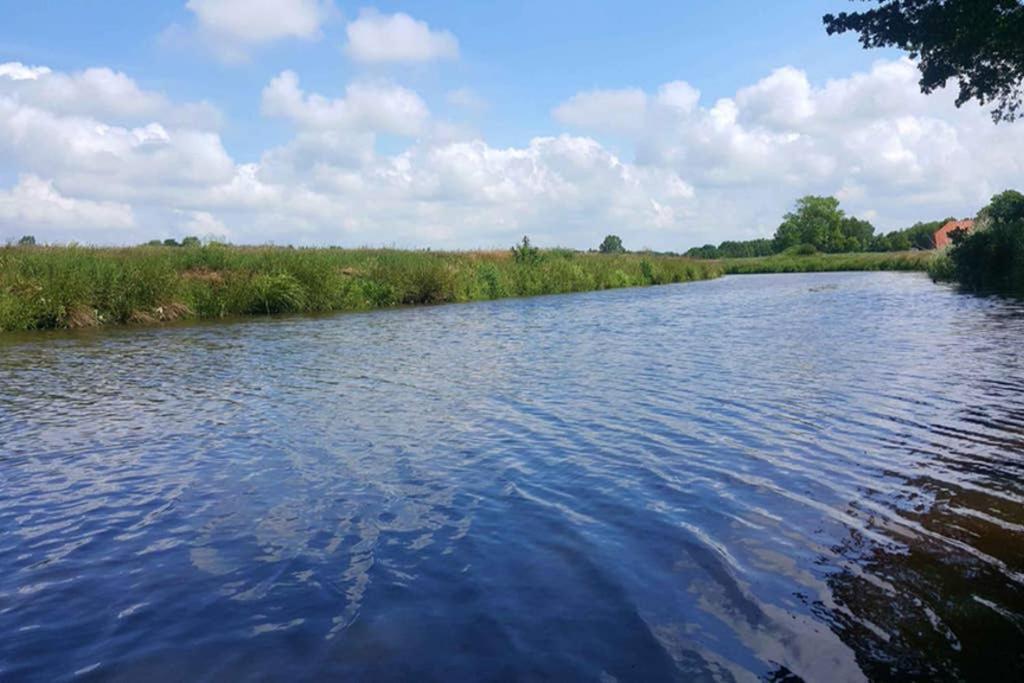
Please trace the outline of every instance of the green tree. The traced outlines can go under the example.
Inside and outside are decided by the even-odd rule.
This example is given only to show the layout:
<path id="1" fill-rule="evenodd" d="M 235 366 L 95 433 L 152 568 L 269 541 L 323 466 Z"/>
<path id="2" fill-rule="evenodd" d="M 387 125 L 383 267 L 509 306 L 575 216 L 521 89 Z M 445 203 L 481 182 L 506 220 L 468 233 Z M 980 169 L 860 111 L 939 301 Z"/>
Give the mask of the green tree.
<path id="1" fill-rule="evenodd" d="M 700 247 L 694 247 L 686 251 L 684 255 L 691 258 L 706 259 L 716 259 L 720 257 L 716 246 L 712 244 L 706 244 Z"/>
<path id="2" fill-rule="evenodd" d="M 177 247 L 181 246 L 174 238 L 169 238 L 164 240 L 162 244 L 169 247 Z"/>
<path id="3" fill-rule="evenodd" d="M 773 251 L 772 239 L 758 239 L 742 241 L 723 241 L 717 248 L 718 253 L 721 258 L 745 258 L 772 255 Z"/>
<path id="4" fill-rule="evenodd" d="M 859 40 L 865 48 L 894 47 L 907 51 L 917 63 L 921 76 L 919 83 L 922 92 L 929 93 L 944 86 L 949 79 L 956 79 L 960 88 L 956 103 L 960 106 L 973 99 L 982 104 L 997 103 L 991 115 L 995 122 L 1013 120 L 1023 114 L 1024 78 L 1024 4 L 1019 0 L 877 0 L 878 7 L 863 11 L 824 15 L 823 20 L 829 35 L 851 31 L 859 34 Z"/>
<path id="5" fill-rule="evenodd" d="M 181 241 L 181 246 L 186 247 L 191 247 L 200 246 L 201 244 L 200 238 L 195 236 L 185 236 Z"/>
<path id="6" fill-rule="evenodd" d="M 846 217 L 841 220 L 840 227 L 842 235 L 841 239 L 837 244 L 837 251 L 867 251 L 871 245 L 874 234 L 874 226 L 868 221 L 852 217 Z"/>
<path id="7" fill-rule="evenodd" d="M 911 248 L 911 244 L 905 231 L 893 231 L 887 234 L 874 236 L 869 246 L 869 250 L 876 252 L 905 251 Z"/>
<path id="8" fill-rule="evenodd" d="M 901 231 L 906 237 L 909 243 L 908 248 L 914 248 L 924 250 L 935 249 L 934 237 L 934 233 L 946 223 L 950 220 L 954 220 L 951 216 L 941 220 L 924 222 L 917 222 L 912 226 Z"/>
<path id="9" fill-rule="evenodd" d="M 844 232 L 845 213 L 839 208 L 839 201 L 835 197 L 805 196 L 797 201 L 795 210 L 786 214 L 773 239 L 773 245 L 776 253 L 800 245 L 810 245 L 820 251 L 828 252 L 851 251 L 853 242 Z M 847 224 L 847 230 L 855 234 L 860 227 Z"/>
<path id="10" fill-rule="evenodd" d="M 626 251 L 620 237 L 616 235 L 608 234 L 598 248 L 601 253 L 623 253 Z"/>
<path id="11" fill-rule="evenodd" d="M 931 250 L 935 248 L 934 239 L 934 232 L 954 218 L 948 218 L 940 220 L 916 223 L 910 227 L 901 230 L 893 231 L 884 235 L 876 235 L 871 241 L 869 249 L 873 251 L 904 251 L 912 249 L 925 250 Z"/>
<path id="12" fill-rule="evenodd" d="M 17 245 L 24 246 L 35 246 L 37 242 L 34 236 L 30 235 L 25 235 L 20 238 Z"/>

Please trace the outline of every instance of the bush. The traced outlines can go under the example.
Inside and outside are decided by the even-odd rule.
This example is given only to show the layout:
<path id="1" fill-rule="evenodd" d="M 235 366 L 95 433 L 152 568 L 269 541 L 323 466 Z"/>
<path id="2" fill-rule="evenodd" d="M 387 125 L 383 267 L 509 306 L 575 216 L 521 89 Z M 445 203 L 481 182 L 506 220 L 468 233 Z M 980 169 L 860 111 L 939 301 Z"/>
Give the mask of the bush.
<path id="1" fill-rule="evenodd" d="M 799 244 L 790 247 L 781 252 L 784 255 L 789 255 L 806 256 L 818 254 L 818 250 L 813 244 Z"/>
<path id="2" fill-rule="evenodd" d="M 948 275 L 969 289 L 980 291 L 997 291 L 1024 296 L 1024 195 L 1016 191 L 1008 190 L 994 197 L 989 205 L 980 212 L 976 221 L 977 227 L 973 232 L 954 236 L 954 245 L 948 254 L 950 264 L 932 274 L 937 277 Z"/>
<path id="3" fill-rule="evenodd" d="M 477 269 L 477 277 L 480 282 L 481 290 L 485 298 L 492 299 L 496 299 L 505 295 L 506 291 L 502 283 L 499 269 L 493 263 L 483 263 Z"/>
<path id="4" fill-rule="evenodd" d="M 511 250 L 514 259 L 516 263 L 525 264 L 537 264 L 541 259 L 541 253 L 539 248 L 532 246 L 527 236 L 524 236 L 520 244 L 513 246 Z"/>

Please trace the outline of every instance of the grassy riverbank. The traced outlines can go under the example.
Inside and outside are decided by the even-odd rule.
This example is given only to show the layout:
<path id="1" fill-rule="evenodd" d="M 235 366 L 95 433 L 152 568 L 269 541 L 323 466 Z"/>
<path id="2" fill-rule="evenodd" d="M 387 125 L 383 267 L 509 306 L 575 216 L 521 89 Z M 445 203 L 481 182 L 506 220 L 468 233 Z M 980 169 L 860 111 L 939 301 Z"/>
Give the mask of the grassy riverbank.
<path id="1" fill-rule="evenodd" d="M 137 247 L 117 249 L 63 247 L 12 247 L 0 249 L 0 330 L 85 327 L 103 324 L 146 323 L 183 318 L 214 318 L 239 315 L 363 310 L 402 305 L 430 304 L 581 291 L 707 279 L 722 274 L 720 265 L 676 257 L 586 254 L 565 250 L 532 251 L 517 256 L 507 251 L 450 253 L 421 251 L 315 249 L 210 245 L 199 247 Z"/>
<path id="2" fill-rule="evenodd" d="M 844 271 L 925 271 L 935 255 L 935 251 L 906 251 L 904 252 L 871 252 L 801 255 L 790 255 L 782 254 L 763 257 L 724 259 L 714 262 L 719 264 L 727 274 L 788 273 Z"/>
<path id="3" fill-rule="evenodd" d="M 853 254 L 775 257 L 713 261 L 646 254 L 607 255 L 566 250 L 462 252 L 320 249 L 210 245 L 180 248 L 168 247 L 97 248 L 67 247 L 0 247 L 0 331 L 86 327 L 109 324 L 151 323 L 180 319 L 210 319 L 230 316 L 365 310 L 394 306 L 468 301 L 682 282 L 714 278 L 729 273 L 797 272 L 840 270 L 925 269 L 926 254 Z"/>

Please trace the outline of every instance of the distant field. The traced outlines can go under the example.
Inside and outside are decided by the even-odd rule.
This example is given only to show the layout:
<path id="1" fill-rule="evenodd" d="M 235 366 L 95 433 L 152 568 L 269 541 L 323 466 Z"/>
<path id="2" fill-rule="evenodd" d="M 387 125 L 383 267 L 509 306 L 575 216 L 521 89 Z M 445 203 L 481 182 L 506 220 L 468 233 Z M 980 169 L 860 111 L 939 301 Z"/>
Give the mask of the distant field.
<path id="1" fill-rule="evenodd" d="M 84 248 L 80 247 L 0 247 L 0 331 L 87 327 L 115 324 L 143 324 L 182 319 L 213 319 L 232 316 L 367 310 L 392 306 L 459 302 L 683 282 L 714 278 L 725 274 L 843 270 L 923 270 L 930 255 L 921 253 L 790 256 L 712 261 L 648 254 L 609 255 L 561 250 L 528 251 L 517 255 L 509 251 L 451 252 L 319 248 L 255 247 L 211 245 L 191 247 Z"/>

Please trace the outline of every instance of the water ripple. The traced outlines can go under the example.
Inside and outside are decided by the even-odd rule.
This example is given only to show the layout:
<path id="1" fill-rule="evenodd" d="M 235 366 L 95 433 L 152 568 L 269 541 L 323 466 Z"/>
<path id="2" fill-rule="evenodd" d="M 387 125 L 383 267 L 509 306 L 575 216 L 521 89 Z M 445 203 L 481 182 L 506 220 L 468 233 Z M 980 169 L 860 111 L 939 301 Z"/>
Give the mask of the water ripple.
<path id="1" fill-rule="evenodd" d="M 669 287 L 329 317 L 11 337 L 0 341 L 0 666 L 3 679 L 446 679 L 756 680 L 1021 679 L 1024 666 L 1024 304 L 959 295 L 916 274 L 745 276 Z"/>

